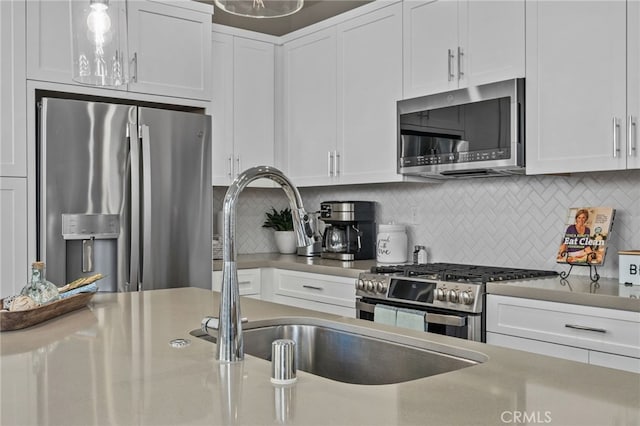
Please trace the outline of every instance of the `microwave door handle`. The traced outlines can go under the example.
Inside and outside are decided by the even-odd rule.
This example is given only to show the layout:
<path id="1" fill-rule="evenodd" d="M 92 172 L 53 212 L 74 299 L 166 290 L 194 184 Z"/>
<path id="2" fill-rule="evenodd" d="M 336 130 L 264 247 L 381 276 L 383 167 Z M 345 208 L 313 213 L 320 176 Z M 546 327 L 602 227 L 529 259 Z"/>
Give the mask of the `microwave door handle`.
<path id="1" fill-rule="evenodd" d="M 134 290 L 139 290 L 140 248 L 140 145 L 138 127 L 135 123 L 129 123 L 127 130 L 127 134 L 129 141 L 130 159 L 131 199 L 130 234 L 129 284 L 129 289 Z"/>

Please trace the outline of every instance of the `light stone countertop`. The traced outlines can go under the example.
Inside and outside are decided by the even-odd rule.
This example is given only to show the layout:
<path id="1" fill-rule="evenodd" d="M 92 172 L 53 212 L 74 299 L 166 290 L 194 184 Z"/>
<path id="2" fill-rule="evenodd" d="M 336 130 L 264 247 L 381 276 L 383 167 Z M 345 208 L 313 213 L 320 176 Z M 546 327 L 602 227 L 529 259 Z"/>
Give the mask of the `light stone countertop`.
<path id="1" fill-rule="evenodd" d="M 296 255 L 285 255 L 277 253 L 257 253 L 255 254 L 239 254 L 236 261 L 238 269 L 265 268 L 270 267 L 305 272 L 339 276 L 350 278 L 357 278 L 361 272 L 369 271 L 371 267 L 376 265 L 375 259 L 369 260 L 362 260 L 347 262 L 325 259 L 317 256 L 313 257 L 300 256 Z M 222 270 L 222 260 L 213 260 L 213 270 Z"/>
<path id="2" fill-rule="evenodd" d="M 618 279 L 608 278 L 600 278 L 597 284 L 592 284 L 588 276 L 580 275 L 570 275 L 566 281 L 556 277 L 531 280 L 487 283 L 487 293 L 501 295 L 575 304 L 640 312 L 640 286 L 627 286 L 618 283 Z M 368 272 L 372 266 L 376 265 L 376 260 L 363 260 L 352 262 L 343 262 L 315 257 L 306 257 L 294 255 L 281 255 L 276 253 L 238 254 L 237 265 L 239 269 L 260 268 L 269 267 L 338 276 L 357 278 L 360 272 Z M 214 270 L 221 270 L 222 261 L 216 260 L 214 264 Z"/>
<path id="3" fill-rule="evenodd" d="M 64 425 L 83 424 L 169 425 L 268 424 L 314 425 L 491 425 L 533 423 L 556 425 L 640 425 L 640 375 L 433 334 L 403 329 L 250 299 L 242 298 L 242 315 L 253 321 L 285 316 L 312 317 L 335 321 L 342 325 L 398 335 L 416 344 L 454 351 L 473 351 L 486 357 L 486 362 L 456 371 L 398 384 L 369 386 L 341 383 L 298 371 L 298 382 L 290 388 L 280 388 L 270 384 L 270 363 L 249 355 L 240 363 L 220 364 L 214 360 L 215 348 L 213 344 L 189 335 L 189 331 L 198 327 L 203 316 L 218 313 L 218 293 L 193 288 L 95 295 L 90 306 L 25 330 L 0 333 L 0 364 L 1 390 L 0 425 Z M 191 338 L 191 345 L 178 349 L 170 346 L 169 341 L 176 338 Z M 367 354 L 354 354 L 366 362 Z"/>

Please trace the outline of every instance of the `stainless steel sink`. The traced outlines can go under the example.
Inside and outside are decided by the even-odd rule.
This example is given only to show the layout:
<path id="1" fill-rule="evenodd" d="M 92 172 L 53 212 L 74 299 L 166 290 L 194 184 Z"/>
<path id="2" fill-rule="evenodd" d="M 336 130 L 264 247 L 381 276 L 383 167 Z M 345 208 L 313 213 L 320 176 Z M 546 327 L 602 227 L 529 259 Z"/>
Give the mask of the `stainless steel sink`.
<path id="1" fill-rule="evenodd" d="M 375 385 L 398 383 L 449 372 L 472 366 L 487 360 L 486 356 L 480 353 L 459 348 L 411 338 L 403 335 L 384 332 L 354 325 L 312 318 L 282 318 L 278 319 L 248 323 L 243 326 L 243 336 L 245 352 L 250 355 L 271 361 L 271 343 L 277 339 L 293 339 L 296 343 L 296 357 L 297 369 L 333 380 L 352 384 Z M 215 338 L 198 329 L 191 331 L 191 335 L 216 343 Z"/>

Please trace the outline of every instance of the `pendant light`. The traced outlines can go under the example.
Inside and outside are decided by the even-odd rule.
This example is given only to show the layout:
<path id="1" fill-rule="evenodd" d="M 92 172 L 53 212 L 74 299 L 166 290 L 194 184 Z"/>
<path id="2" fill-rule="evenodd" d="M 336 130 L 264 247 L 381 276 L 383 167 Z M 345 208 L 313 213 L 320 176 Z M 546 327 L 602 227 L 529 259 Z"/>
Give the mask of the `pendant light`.
<path id="1" fill-rule="evenodd" d="M 214 0 L 215 5 L 223 11 L 239 16 L 257 18 L 275 18 L 287 16 L 297 12 L 303 7 L 304 0 Z"/>
<path id="2" fill-rule="evenodd" d="M 83 84 L 101 86 L 120 86 L 127 83 L 127 70 L 124 64 L 126 48 L 126 5 L 124 1 L 94 0 L 70 0 L 72 35 L 72 77 L 74 81 Z"/>

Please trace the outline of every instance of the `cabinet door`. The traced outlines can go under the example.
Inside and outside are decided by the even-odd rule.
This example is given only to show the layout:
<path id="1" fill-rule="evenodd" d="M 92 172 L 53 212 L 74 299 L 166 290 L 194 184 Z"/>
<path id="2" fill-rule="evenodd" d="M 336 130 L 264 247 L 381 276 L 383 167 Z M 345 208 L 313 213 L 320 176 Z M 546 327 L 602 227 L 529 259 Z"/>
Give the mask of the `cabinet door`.
<path id="1" fill-rule="evenodd" d="M 544 355 L 586 363 L 589 363 L 589 351 L 584 349 L 541 341 L 539 340 L 529 339 L 496 333 L 490 332 L 486 332 L 486 343 L 508 348 L 521 350 L 533 353 Z"/>
<path id="2" fill-rule="evenodd" d="M 466 0 L 461 2 L 459 23 L 461 50 L 455 64 L 459 67 L 460 87 L 477 85 L 525 76 L 525 0 L 493 1 Z"/>
<path id="3" fill-rule="evenodd" d="M 212 37 L 212 139 L 213 154 L 212 165 L 212 184 L 224 186 L 229 185 L 233 177 L 233 95 L 233 60 L 234 36 L 213 32 Z"/>
<path id="4" fill-rule="evenodd" d="M 129 91 L 196 99 L 210 100 L 211 90 L 211 14 L 176 6 L 147 1 L 134 1 L 128 3 L 128 20 L 129 54 L 133 68 L 130 73 Z"/>
<path id="5" fill-rule="evenodd" d="M 12 2 L 0 2 L 0 55 L 2 59 L 0 63 L 0 176 L 26 177 L 27 173 L 26 142 L 26 86 L 25 63 L 25 2 L 10 1 Z"/>
<path id="6" fill-rule="evenodd" d="M 285 115 L 286 171 L 295 184 L 300 186 L 331 183 L 329 154 L 336 150 L 337 100 L 336 51 L 336 28 L 332 27 L 292 41 L 284 46 L 284 93 Z"/>
<path id="7" fill-rule="evenodd" d="M 453 89 L 458 87 L 455 58 L 459 44 L 458 39 L 458 0 L 415 1 L 403 1 L 404 16 L 404 98 L 410 98 Z"/>
<path id="8" fill-rule="evenodd" d="M 626 151 L 624 142 L 626 107 L 626 3 L 622 1 L 587 1 L 581 2 L 531 1 L 526 3 L 526 36 L 527 50 L 526 108 L 527 114 L 526 139 L 527 174 L 557 173 L 624 169 L 626 165 Z"/>
<path id="9" fill-rule="evenodd" d="M 398 3 L 346 22 L 337 26 L 338 48 L 338 143 L 341 162 L 338 175 L 340 183 L 356 183 L 387 182 L 402 179 L 397 173 L 396 148 L 396 101 L 402 98 L 402 4 Z"/>
<path id="10" fill-rule="evenodd" d="M 63 0 L 31 0 L 26 2 L 27 20 L 26 38 L 27 42 L 27 75 L 28 79 L 74 84 L 71 74 L 71 36 L 70 5 L 69 1 Z"/>
<path id="11" fill-rule="evenodd" d="M 274 112 L 275 68 L 274 47 L 271 43 L 236 37 L 234 42 L 233 115 L 234 134 L 233 138 L 235 158 L 234 169 L 236 175 L 250 167 L 262 165 L 274 165 L 274 131 L 275 121 Z"/>
<path id="12" fill-rule="evenodd" d="M 27 282 L 28 261 L 27 256 L 27 183 L 26 178 L 7 178 L 1 177 L 0 185 L 0 230 L 0 298 L 17 294 Z"/>
<path id="13" fill-rule="evenodd" d="M 638 134 L 638 130 L 640 117 L 640 2 L 636 1 L 629 1 L 627 5 L 628 16 L 627 17 L 628 46 L 627 51 L 628 60 L 627 81 L 627 134 L 626 138 L 627 164 L 627 169 L 636 169 L 640 168 L 640 142 Z"/>
<path id="14" fill-rule="evenodd" d="M 593 365 L 597 365 L 631 372 L 640 374 L 640 358 L 623 356 L 607 353 L 595 351 L 589 351 L 589 363 Z"/>

